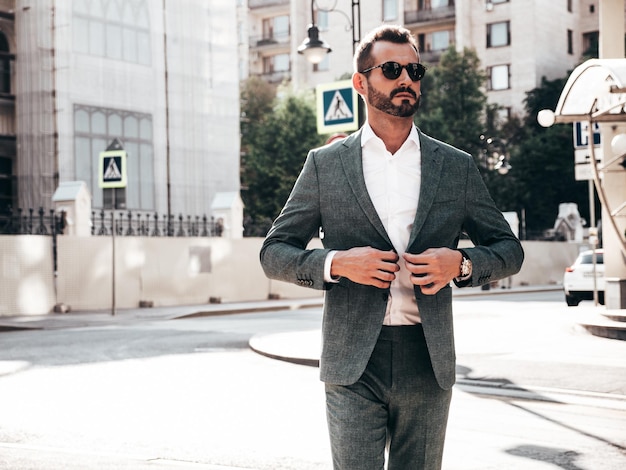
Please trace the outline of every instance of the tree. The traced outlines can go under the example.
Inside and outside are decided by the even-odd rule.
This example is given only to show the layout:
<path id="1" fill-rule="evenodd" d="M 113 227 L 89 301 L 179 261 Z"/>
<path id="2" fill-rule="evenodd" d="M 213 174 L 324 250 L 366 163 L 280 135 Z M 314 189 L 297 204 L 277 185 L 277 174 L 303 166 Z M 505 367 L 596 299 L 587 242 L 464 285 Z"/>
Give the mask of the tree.
<path id="1" fill-rule="evenodd" d="M 586 181 L 575 181 L 574 168 L 574 156 L 571 125 L 556 125 L 546 129 L 540 126 L 537 121 L 537 113 L 543 109 L 555 109 L 567 78 L 548 80 L 544 77 L 540 86 L 528 92 L 525 101 L 526 116 L 519 121 L 519 126 L 510 126 L 508 139 L 515 144 L 511 146 L 510 159 L 512 170 L 506 177 L 502 178 L 502 185 L 507 188 L 505 192 L 496 193 L 498 206 L 513 209 L 524 209 L 526 216 L 526 225 L 529 232 L 541 232 L 553 226 L 557 216 L 559 203 L 572 202 L 577 204 L 582 217 L 588 220 L 588 191 Z"/>
<path id="2" fill-rule="evenodd" d="M 318 134 L 312 94 L 296 94 L 287 89 L 281 92 L 280 98 L 272 97 L 257 79 L 250 80 L 244 86 L 242 93 L 242 109 L 247 117 L 242 124 L 242 148 L 245 153 L 241 174 L 242 196 L 245 207 L 245 235 L 250 236 L 263 236 L 269 228 L 273 219 L 277 217 L 289 194 L 310 149 L 323 144 L 323 137 Z M 263 91 L 263 98 L 251 96 L 260 91 Z"/>
<path id="3" fill-rule="evenodd" d="M 421 108 L 416 117 L 417 126 L 426 133 L 477 156 L 481 147 L 480 137 L 484 129 L 484 117 L 486 102 L 486 96 L 483 90 L 486 78 L 485 73 L 481 70 L 479 58 L 473 50 L 466 48 L 460 54 L 452 45 L 441 57 L 439 64 L 428 71 L 423 79 Z"/>

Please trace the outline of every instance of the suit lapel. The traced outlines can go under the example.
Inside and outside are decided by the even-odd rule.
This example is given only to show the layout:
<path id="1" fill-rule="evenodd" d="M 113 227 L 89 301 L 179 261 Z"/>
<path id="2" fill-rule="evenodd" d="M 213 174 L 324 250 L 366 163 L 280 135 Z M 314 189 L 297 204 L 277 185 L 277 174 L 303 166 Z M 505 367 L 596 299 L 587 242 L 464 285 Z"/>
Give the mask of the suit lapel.
<path id="1" fill-rule="evenodd" d="M 419 133 L 421 153 L 421 178 L 419 202 L 408 245 L 410 248 L 415 241 L 426 219 L 431 207 L 440 182 L 442 168 L 443 158 L 439 148 L 432 139 L 418 131 Z"/>
<path id="2" fill-rule="evenodd" d="M 380 219 L 368 193 L 363 173 L 363 168 L 361 146 L 361 134 L 362 130 L 358 130 L 345 140 L 339 154 L 349 184 L 361 208 L 371 223 L 384 239 L 392 246 L 391 241 Z"/>

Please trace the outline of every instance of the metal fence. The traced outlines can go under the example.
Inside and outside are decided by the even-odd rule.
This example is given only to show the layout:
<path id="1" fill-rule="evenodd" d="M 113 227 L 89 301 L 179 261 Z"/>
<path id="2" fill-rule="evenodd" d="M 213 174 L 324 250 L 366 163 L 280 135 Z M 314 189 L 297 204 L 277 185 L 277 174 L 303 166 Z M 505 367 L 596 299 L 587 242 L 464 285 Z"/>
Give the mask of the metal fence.
<path id="1" fill-rule="evenodd" d="M 221 237 L 224 230 L 223 222 L 212 217 L 202 216 L 176 216 L 164 214 L 126 211 L 107 211 L 101 210 L 100 212 L 92 211 L 92 221 L 91 234 L 95 236 L 104 236 L 113 234 L 114 229 L 117 236 L 182 237 Z M 66 218 L 64 212 L 47 211 L 40 207 L 38 211 L 32 209 L 24 210 L 20 208 L 0 215 L 0 235 L 62 235 L 66 226 Z"/>

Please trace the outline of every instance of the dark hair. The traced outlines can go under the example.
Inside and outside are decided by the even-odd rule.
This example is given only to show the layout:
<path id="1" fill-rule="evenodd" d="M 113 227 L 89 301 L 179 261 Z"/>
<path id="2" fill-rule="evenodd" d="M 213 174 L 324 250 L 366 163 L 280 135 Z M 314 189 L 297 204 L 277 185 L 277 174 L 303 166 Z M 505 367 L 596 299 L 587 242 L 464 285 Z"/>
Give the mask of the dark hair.
<path id="1" fill-rule="evenodd" d="M 382 25 L 369 32 L 360 42 L 354 56 L 354 67 L 356 72 L 378 65 L 372 63 L 371 49 L 374 44 L 379 41 L 386 41 L 398 44 L 410 44 L 419 55 L 418 45 L 414 37 L 408 29 L 398 25 Z"/>

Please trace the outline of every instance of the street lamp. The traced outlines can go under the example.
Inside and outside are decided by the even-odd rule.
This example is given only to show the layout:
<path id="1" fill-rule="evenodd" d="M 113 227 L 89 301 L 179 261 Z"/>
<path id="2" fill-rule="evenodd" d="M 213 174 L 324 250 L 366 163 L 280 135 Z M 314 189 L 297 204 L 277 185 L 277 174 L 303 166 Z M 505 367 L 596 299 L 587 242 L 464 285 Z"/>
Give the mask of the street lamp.
<path id="1" fill-rule="evenodd" d="M 311 23 L 308 28 L 308 36 L 297 49 L 298 53 L 304 55 L 308 61 L 314 64 L 320 63 L 324 58 L 326 54 L 331 52 L 332 50 L 328 44 L 319 38 L 319 30 L 315 23 L 315 13 L 314 8 L 315 0 L 311 0 Z"/>
<path id="2" fill-rule="evenodd" d="M 322 61 L 326 54 L 332 51 L 331 47 L 323 40 L 319 36 L 319 30 L 315 23 L 315 10 L 316 0 L 311 0 L 311 23 L 308 28 L 308 36 L 297 49 L 298 53 L 304 55 L 307 60 L 313 64 L 317 64 Z M 356 51 L 356 47 L 360 41 L 361 26 L 360 13 L 360 0 L 351 0 L 352 8 L 351 20 L 348 19 L 353 35 L 352 43 L 353 53 Z M 336 2 L 331 8 L 320 8 L 318 5 L 318 10 L 328 12 L 336 11 L 345 15 L 345 13 L 335 8 Z"/>
<path id="3" fill-rule="evenodd" d="M 308 28 L 308 36 L 297 49 L 298 53 L 304 55 L 307 60 L 314 64 L 318 64 L 323 60 L 326 55 L 332 51 L 331 47 L 319 37 L 319 30 L 315 23 L 315 12 L 316 0 L 311 0 L 311 23 Z M 352 53 L 354 54 L 359 43 L 360 43 L 361 27 L 360 0 L 351 0 L 351 19 L 342 11 L 335 8 L 337 0 L 335 0 L 331 8 L 320 8 L 318 5 L 318 11 L 331 12 L 337 12 L 343 14 L 349 22 L 349 29 L 352 30 Z M 364 104 L 361 96 L 357 99 L 358 113 L 358 124 L 360 128 L 365 120 Z"/>

